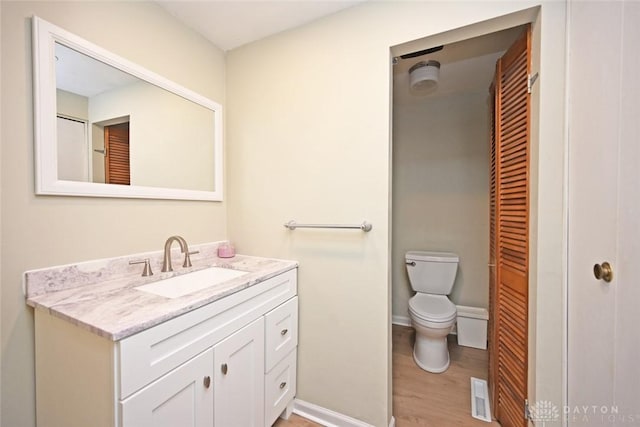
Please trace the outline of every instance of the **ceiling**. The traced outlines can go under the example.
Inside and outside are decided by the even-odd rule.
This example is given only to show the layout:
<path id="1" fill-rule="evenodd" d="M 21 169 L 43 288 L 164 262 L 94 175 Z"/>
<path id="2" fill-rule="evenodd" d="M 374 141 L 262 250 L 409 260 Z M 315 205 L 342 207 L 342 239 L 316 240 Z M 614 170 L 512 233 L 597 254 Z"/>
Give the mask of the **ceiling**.
<path id="1" fill-rule="evenodd" d="M 180 0 L 155 0 L 170 13 L 189 27 L 201 34 L 222 50 L 227 51 L 243 45 L 289 29 L 294 28 L 360 3 L 366 0 L 282 0 L 278 1 L 270 0 L 202 0 L 198 1 Z"/>
<path id="2" fill-rule="evenodd" d="M 164 8 L 175 17 L 222 49 L 226 51 L 289 29 L 301 26 L 315 20 L 353 6 L 368 0 L 155 0 Z M 496 61 L 508 48 L 521 32 L 521 28 L 514 28 L 446 45 L 442 51 L 412 59 L 400 60 L 394 67 L 394 102 L 412 103 L 429 97 L 435 97 L 464 92 L 475 92 L 487 90 L 492 78 Z M 409 68 L 418 62 L 431 59 L 441 62 L 440 79 L 437 90 L 417 96 L 409 91 Z M 434 47 L 426 45 L 422 49 Z"/>
<path id="3" fill-rule="evenodd" d="M 104 92 L 118 88 L 139 81 L 139 79 L 116 68 L 99 61 L 56 42 L 55 46 L 56 68 L 56 88 L 89 98 Z"/>
<path id="4" fill-rule="evenodd" d="M 440 51 L 410 59 L 399 59 L 393 68 L 394 80 L 394 101 L 395 105 L 414 103 L 427 99 L 461 93 L 479 92 L 483 91 L 487 93 L 493 78 L 496 62 L 516 39 L 521 33 L 524 27 L 516 27 L 509 29 L 445 45 Z M 440 73 L 438 85 L 433 91 L 423 94 L 416 94 L 411 92 L 409 86 L 409 69 L 416 63 L 428 60 L 435 60 L 441 63 Z M 435 47 L 426 45 L 422 49 Z"/>

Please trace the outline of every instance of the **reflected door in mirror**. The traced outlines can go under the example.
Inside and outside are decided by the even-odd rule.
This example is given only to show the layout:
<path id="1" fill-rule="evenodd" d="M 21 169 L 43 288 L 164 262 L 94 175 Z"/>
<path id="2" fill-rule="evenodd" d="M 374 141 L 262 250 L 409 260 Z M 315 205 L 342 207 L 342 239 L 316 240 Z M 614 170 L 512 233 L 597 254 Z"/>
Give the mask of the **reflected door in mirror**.
<path id="1" fill-rule="evenodd" d="M 87 123 L 82 121 L 65 117 L 57 116 L 57 135 L 59 143 L 57 157 L 59 178 L 64 180 L 79 181 L 85 182 L 89 181 L 89 167 L 87 159 L 88 146 L 87 131 Z"/>
<path id="2" fill-rule="evenodd" d="M 105 182 L 109 184 L 130 185 L 130 162 L 129 139 L 129 122 L 104 127 L 105 164 Z"/>

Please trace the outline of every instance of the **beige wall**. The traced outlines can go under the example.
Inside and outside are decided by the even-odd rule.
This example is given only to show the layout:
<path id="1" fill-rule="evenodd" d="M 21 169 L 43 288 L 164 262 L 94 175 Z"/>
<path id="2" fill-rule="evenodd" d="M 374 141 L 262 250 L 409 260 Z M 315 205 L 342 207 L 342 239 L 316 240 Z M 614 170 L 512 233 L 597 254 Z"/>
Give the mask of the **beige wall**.
<path id="1" fill-rule="evenodd" d="M 239 48 L 227 54 L 228 98 L 227 130 L 229 174 L 229 233 L 241 252 L 290 258 L 300 260 L 300 331 L 298 397 L 378 426 L 387 425 L 391 414 L 390 345 L 391 296 L 390 135 L 390 94 L 391 74 L 390 47 L 537 5 L 533 2 L 480 2 L 369 2 L 299 28 Z M 540 320 L 535 345 L 544 345 L 545 353 L 536 372 L 534 395 L 552 400 L 561 394 L 561 384 L 562 342 L 557 333 L 562 316 L 562 179 L 564 151 L 564 3 L 544 3 L 541 11 L 543 68 L 536 90 L 540 90 L 540 164 L 537 239 L 541 270 L 532 274 L 533 279 L 545 281 L 538 284 Z M 346 231 L 285 230 L 281 225 L 291 218 L 303 222 L 350 223 L 366 219 L 373 223 L 374 229 L 368 234 Z M 488 33 L 505 27 L 493 21 L 485 26 Z"/>
<path id="2" fill-rule="evenodd" d="M 466 93 L 437 97 L 417 98 L 409 103 L 395 103 L 393 113 L 393 226 L 392 259 L 393 316 L 408 318 L 408 300 L 413 294 L 405 268 L 405 253 L 410 250 L 450 251 L 459 254 L 460 261 L 451 299 L 455 304 L 488 308 L 488 260 L 489 168 L 489 116 L 488 91 L 477 93 Z"/>
<path id="3" fill-rule="evenodd" d="M 33 312 L 25 304 L 21 289 L 21 274 L 25 270 L 79 261 L 161 249 L 165 239 L 172 234 L 181 234 L 192 244 L 226 238 L 226 203 L 95 198 L 40 197 L 34 196 L 32 75 L 31 70 L 31 16 L 35 14 L 224 105 L 225 97 L 224 54 L 196 34 L 186 29 L 155 4 L 139 2 L 13 2 L 1 1 L 1 58 L 2 112 L 1 149 L 2 153 L 1 178 L 2 185 L 0 202 L 2 222 L 1 297 L 2 426 L 31 427 L 35 425 L 34 379 Z"/>
<path id="4" fill-rule="evenodd" d="M 89 116 L 88 110 L 89 98 L 59 89 L 56 92 L 57 112 L 60 114 L 71 117 L 84 120 L 88 120 Z"/>

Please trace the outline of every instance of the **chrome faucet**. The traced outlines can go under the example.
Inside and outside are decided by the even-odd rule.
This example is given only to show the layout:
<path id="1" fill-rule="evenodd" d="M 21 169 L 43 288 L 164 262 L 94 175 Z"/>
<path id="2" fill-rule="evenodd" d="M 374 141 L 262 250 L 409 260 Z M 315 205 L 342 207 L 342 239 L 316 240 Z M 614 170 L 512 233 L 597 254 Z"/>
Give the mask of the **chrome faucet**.
<path id="1" fill-rule="evenodd" d="M 199 251 L 194 251 L 190 252 L 186 240 L 180 236 L 176 235 L 168 238 L 165 243 L 164 250 L 163 264 L 161 272 L 168 272 L 173 271 L 171 259 L 171 246 L 174 240 L 179 243 L 181 251 L 185 256 L 184 260 L 183 267 L 191 267 L 192 265 L 189 255 L 199 253 Z"/>

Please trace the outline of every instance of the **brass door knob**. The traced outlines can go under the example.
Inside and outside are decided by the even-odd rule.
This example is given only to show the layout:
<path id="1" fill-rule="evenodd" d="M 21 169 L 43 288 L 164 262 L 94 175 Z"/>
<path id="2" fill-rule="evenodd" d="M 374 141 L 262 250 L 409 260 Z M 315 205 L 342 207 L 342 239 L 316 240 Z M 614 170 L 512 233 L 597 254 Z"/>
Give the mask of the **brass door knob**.
<path id="1" fill-rule="evenodd" d="M 204 387 L 208 389 L 209 388 L 211 384 L 211 380 L 210 376 L 205 376 L 203 380 L 203 383 Z"/>
<path id="2" fill-rule="evenodd" d="M 597 280 L 603 280 L 608 283 L 612 281 L 613 273 L 611 265 L 607 262 L 603 262 L 602 264 L 595 264 L 593 268 L 594 275 Z"/>
<path id="3" fill-rule="evenodd" d="M 223 375 L 226 375 L 228 371 L 228 367 L 226 363 L 223 363 L 221 366 L 221 371 Z"/>

